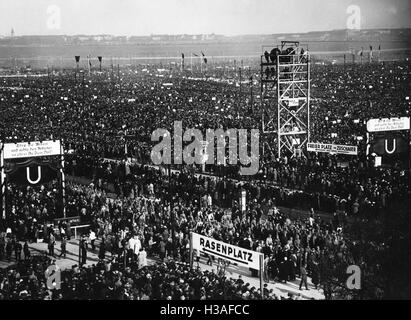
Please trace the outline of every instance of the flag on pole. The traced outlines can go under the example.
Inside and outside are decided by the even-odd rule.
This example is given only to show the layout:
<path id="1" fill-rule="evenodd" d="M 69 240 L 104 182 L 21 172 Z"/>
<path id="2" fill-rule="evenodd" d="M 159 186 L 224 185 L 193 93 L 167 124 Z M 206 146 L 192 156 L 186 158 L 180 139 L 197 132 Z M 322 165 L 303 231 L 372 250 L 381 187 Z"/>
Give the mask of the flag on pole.
<path id="1" fill-rule="evenodd" d="M 198 55 L 194 53 L 191 54 L 195 56 L 198 57 Z"/>
<path id="2" fill-rule="evenodd" d="M 102 56 L 98 56 L 99 64 L 99 68 L 101 73 L 102 65 Z"/>
<path id="3" fill-rule="evenodd" d="M 90 55 L 87 56 L 88 62 L 88 73 L 90 77 L 91 71 L 91 65 L 92 67 L 90 59 Z"/>
<path id="4" fill-rule="evenodd" d="M 75 59 L 76 63 L 79 63 L 80 59 L 80 56 L 75 56 Z"/>
<path id="5" fill-rule="evenodd" d="M 202 53 L 204 63 L 207 64 L 207 59 L 204 53 L 201 51 L 201 55 Z"/>

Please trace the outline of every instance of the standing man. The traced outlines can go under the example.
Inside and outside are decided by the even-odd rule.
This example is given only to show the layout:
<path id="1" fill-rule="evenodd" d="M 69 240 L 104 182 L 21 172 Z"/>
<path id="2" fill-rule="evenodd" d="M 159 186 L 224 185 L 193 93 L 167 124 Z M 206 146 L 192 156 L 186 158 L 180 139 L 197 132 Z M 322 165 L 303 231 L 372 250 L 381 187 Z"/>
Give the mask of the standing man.
<path id="1" fill-rule="evenodd" d="M 67 238 L 67 240 L 70 240 L 71 236 L 71 224 L 69 219 L 66 224 L 66 229 L 65 234 Z"/>
<path id="2" fill-rule="evenodd" d="M 95 251 L 95 245 L 96 235 L 94 231 L 92 230 L 90 230 L 90 234 L 89 237 L 91 246 L 91 250 L 94 251 Z"/>
<path id="3" fill-rule="evenodd" d="M 81 262 L 81 266 L 85 265 L 87 261 L 87 243 L 86 238 L 83 237 L 80 241 L 80 246 Z"/>
<path id="4" fill-rule="evenodd" d="M 22 247 L 21 243 L 18 241 L 16 241 L 15 248 L 15 253 L 16 261 L 21 261 L 21 257 Z"/>
<path id="5" fill-rule="evenodd" d="M 269 266 L 270 256 L 268 255 L 266 255 L 264 261 L 264 281 L 267 283 L 269 283 Z"/>
<path id="6" fill-rule="evenodd" d="M 26 240 L 23 247 L 23 251 L 25 260 L 28 260 L 30 257 L 30 252 L 27 240 Z"/>
<path id="7" fill-rule="evenodd" d="M 301 290 L 303 283 L 305 286 L 306 290 L 310 290 L 308 289 L 307 280 L 307 276 L 306 265 L 304 264 L 303 263 L 300 270 L 301 272 L 301 279 L 299 287 L 299 290 Z"/>
<path id="8" fill-rule="evenodd" d="M 132 250 L 134 255 L 138 256 L 139 252 L 141 248 L 141 242 L 137 235 L 134 235 L 133 237 L 129 239 L 128 243 L 129 249 L 131 249 Z"/>
<path id="9" fill-rule="evenodd" d="M 63 257 L 66 258 L 66 249 L 67 241 L 65 236 L 62 236 L 61 245 L 61 253 L 59 257 L 65 256 Z"/>
<path id="10" fill-rule="evenodd" d="M 0 260 L 4 258 L 3 257 L 5 253 L 5 246 L 6 242 L 5 237 L 6 236 L 5 233 L 1 232 L 0 233 Z"/>
<path id="11" fill-rule="evenodd" d="M 12 242 L 10 239 L 5 240 L 7 241 L 6 246 L 6 256 L 8 261 L 10 262 L 12 254 L 13 247 Z"/>
<path id="12" fill-rule="evenodd" d="M 147 253 L 144 248 L 145 247 L 141 247 L 138 256 L 138 267 L 139 269 L 144 267 L 147 266 Z"/>
<path id="13" fill-rule="evenodd" d="M 54 252 L 55 238 L 52 230 L 50 233 L 48 247 L 49 251 L 49 255 L 53 257 L 54 257 Z"/>
<path id="14" fill-rule="evenodd" d="M 104 235 L 100 244 L 98 256 L 100 260 L 104 260 L 105 258 L 106 247 Z"/>

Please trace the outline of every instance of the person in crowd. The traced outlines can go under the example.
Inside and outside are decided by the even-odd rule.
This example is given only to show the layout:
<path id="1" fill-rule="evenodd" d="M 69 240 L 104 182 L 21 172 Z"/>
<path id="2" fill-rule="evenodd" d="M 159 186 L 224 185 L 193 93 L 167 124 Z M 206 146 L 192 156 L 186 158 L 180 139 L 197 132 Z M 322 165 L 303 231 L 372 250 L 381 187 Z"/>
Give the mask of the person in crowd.
<path id="1" fill-rule="evenodd" d="M 65 235 L 63 235 L 61 239 L 61 252 L 59 256 L 59 257 L 63 257 L 66 258 L 67 250 L 67 240 Z"/>
<path id="2" fill-rule="evenodd" d="M 87 250 L 88 246 L 87 242 L 87 238 L 83 236 L 80 241 L 80 245 L 79 243 L 80 249 L 80 261 L 81 261 L 80 265 L 82 266 L 86 264 L 87 262 Z"/>
<path id="3" fill-rule="evenodd" d="M 12 254 L 13 247 L 11 239 L 7 239 L 6 246 L 6 257 L 9 262 L 10 262 Z"/>
<path id="4" fill-rule="evenodd" d="M 23 248 L 24 259 L 27 260 L 29 259 L 31 255 L 30 253 L 29 244 L 28 246 L 28 242 L 27 239 L 24 243 Z"/>
<path id="5" fill-rule="evenodd" d="M 18 241 L 16 241 L 14 247 L 15 251 L 15 255 L 16 261 L 20 261 L 21 259 L 21 255 L 23 247 L 22 246 L 20 242 Z"/>
<path id="6" fill-rule="evenodd" d="M 94 253 L 95 249 L 95 245 L 96 235 L 94 231 L 94 230 L 91 229 L 89 235 L 89 239 L 91 247 L 91 249 Z"/>
<path id="7" fill-rule="evenodd" d="M 55 237 L 53 232 L 50 232 L 49 238 L 48 241 L 48 254 L 52 257 L 54 257 L 54 250 L 55 244 L 56 240 L 55 242 Z"/>
<path id="8" fill-rule="evenodd" d="M 105 237 L 102 237 L 102 239 L 100 243 L 98 257 L 100 260 L 104 260 L 106 255 L 106 248 Z"/>
<path id="9" fill-rule="evenodd" d="M 308 290 L 309 290 L 307 283 L 307 272 L 306 267 L 305 265 L 301 265 L 300 272 L 301 276 L 301 280 L 299 286 L 299 290 L 302 290 L 302 285 L 304 285 L 307 291 Z"/>
<path id="10" fill-rule="evenodd" d="M 138 256 L 138 264 L 139 268 L 143 268 L 147 266 L 147 253 L 144 248 L 145 247 L 141 247 Z"/>

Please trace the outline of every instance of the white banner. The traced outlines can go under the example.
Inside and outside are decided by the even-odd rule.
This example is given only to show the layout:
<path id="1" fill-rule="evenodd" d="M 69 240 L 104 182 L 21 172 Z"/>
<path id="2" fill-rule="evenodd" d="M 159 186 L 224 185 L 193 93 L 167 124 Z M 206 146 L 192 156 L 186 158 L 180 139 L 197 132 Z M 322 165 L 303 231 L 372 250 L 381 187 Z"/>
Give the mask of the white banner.
<path id="1" fill-rule="evenodd" d="M 409 130 L 410 128 L 410 118 L 408 117 L 402 117 L 400 118 L 389 118 L 375 119 L 371 119 L 367 121 L 367 131 L 370 132 L 397 131 L 398 130 Z"/>
<path id="2" fill-rule="evenodd" d="M 244 266 L 254 269 L 259 270 L 260 268 L 260 257 L 264 254 L 257 252 L 253 251 L 219 241 L 196 233 L 192 233 L 192 246 L 193 250 L 198 250 L 198 251 L 228 260 L 234 263 L 238 263 Z"/>
<path id="3" fill-rule="evenodd" d="M 60 149 L 60 139 L 55 141 L 46 141 L 38 142 L 40 141 L 33 142 L 27 143 L 29 142 L 15 143 L 4 143 L 4 159 L 26 158 L 47 156 L 60 155 L 61 150 Z"/>
<path id="4" fill-rule="evenodd" d="M 297 98 L 289 98 L 288 101 L 288 106 L 292 107 L 295 106 L 299 106 L 299 99 Z"/>
<path id="5" fill-rule="evenodd" d="M 240 201 L 240 205 L 242 212 L 246 211 L 246 191 L 244 190 L 242 190 L 241 193 Z"/>
<path id="6" fill-rule="evenodd" d="M 342 154 L 353 155 L 357 155 L 358 153 L 357 146 L 337 145 L 333 144 L 311 143 L 307 143 L 307 151 L 319 152 L 328 153 Z"/>

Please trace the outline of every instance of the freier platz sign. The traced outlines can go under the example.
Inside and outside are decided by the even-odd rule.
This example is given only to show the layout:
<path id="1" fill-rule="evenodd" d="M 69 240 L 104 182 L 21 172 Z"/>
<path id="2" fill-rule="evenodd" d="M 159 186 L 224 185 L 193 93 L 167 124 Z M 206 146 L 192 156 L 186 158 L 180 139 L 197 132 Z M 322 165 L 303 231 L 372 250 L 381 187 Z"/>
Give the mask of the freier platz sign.
<path id="1" fill-rule="evenodd" d="M 53 156 L 61 154 L 61 149 L 60 140 L 50 141 L 38 141 L 34 142 L 10 143 L 4 143 L 4 159 L 30 158 L 34 157 Z"/>
<path id="2" fill-rule="evenodd" d="M 316 143 L 307 143 L 307 151 L 315 152 L 332 153 L 337 154 L 356 155 L 358 154 L 358 150 L 357 146 L 343 145 L 330 144 Z"/>
<path id="3" fill-rule="evenodd" d="M 261 253 L 249 250 L 207 237 L 196 233 L 192 233 L 192 249 L 197 250 L 206 254 L 213 255 L 250 268 L 260 270 L 260 258 L 263 254 Z"/>

